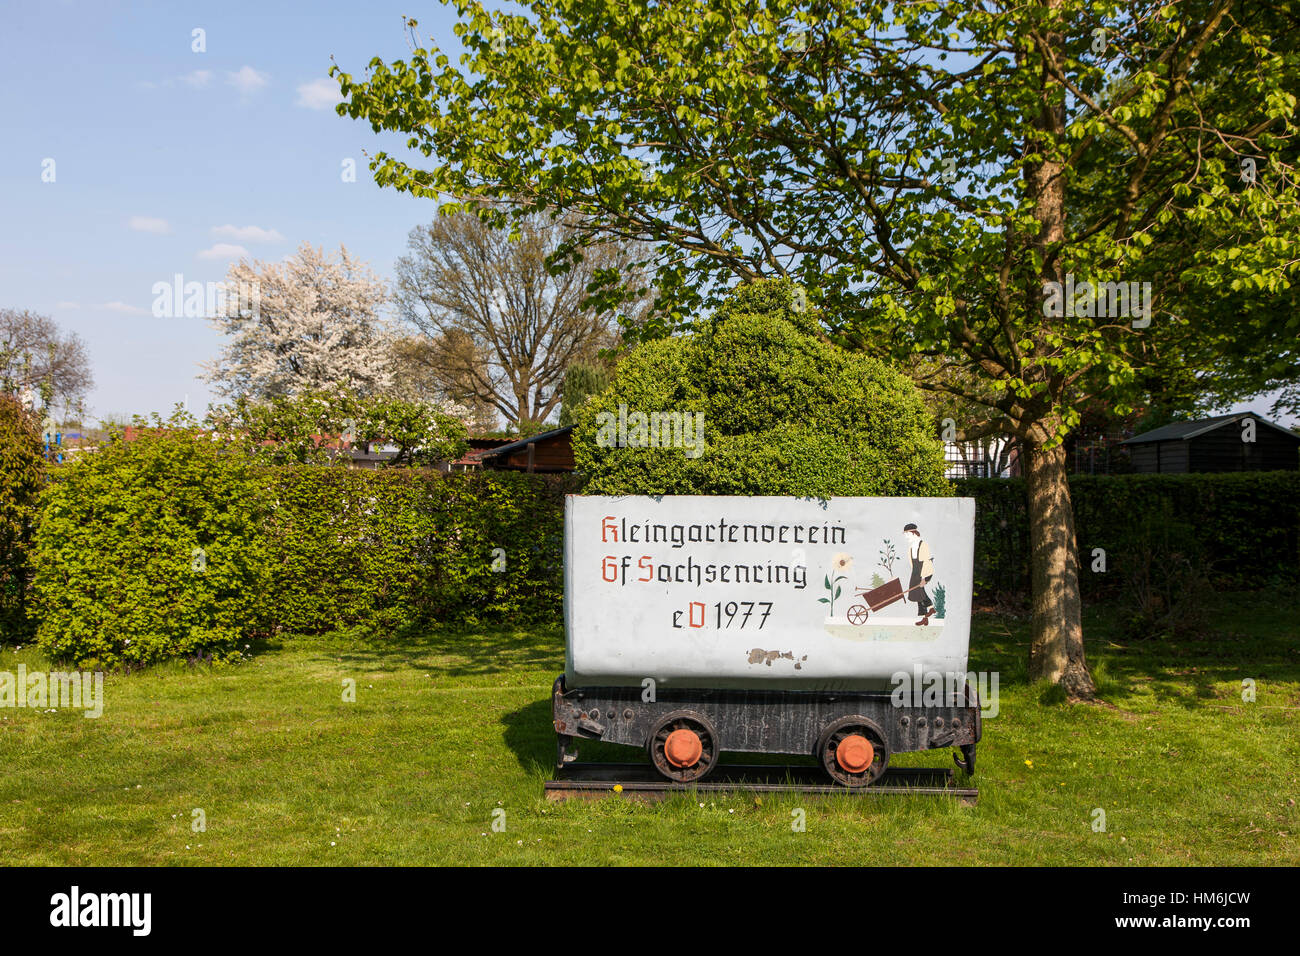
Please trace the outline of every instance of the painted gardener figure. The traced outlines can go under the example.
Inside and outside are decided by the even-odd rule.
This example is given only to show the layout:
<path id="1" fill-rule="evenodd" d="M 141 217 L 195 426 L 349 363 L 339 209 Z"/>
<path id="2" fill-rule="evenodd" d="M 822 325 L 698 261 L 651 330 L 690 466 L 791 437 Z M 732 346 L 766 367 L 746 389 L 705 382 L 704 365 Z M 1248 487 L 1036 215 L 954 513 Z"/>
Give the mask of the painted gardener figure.
<path id="1" fill-rule="evenodd" d="M 904 529 L 905 539 L 908 544 L 911 567 L 911 574 L 908 592 L 917 603 L 921 619 L 915 623 L 919 626 L 928 626 L 928 620 L 936 611 L 924 586 L 931 580 L 934 572 L 931 554 L 928 544 L 922 539 L 916 525 L 908 523 Z"/>

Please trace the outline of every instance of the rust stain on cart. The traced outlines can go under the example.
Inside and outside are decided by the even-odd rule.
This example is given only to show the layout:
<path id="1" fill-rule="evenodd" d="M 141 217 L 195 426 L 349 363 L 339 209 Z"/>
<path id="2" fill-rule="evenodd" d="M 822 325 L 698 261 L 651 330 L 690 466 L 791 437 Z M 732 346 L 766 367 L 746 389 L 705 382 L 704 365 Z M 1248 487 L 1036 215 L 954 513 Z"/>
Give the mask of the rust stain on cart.
<path id="1" fill-rule="evenodd" d="M 764 664 L 770 667 L 774 661 L 784 659 L 793 661 L 795 670 L 801 669 L 802 663 L 808 659 L 806 654 L 796 661 L 793 651 L 766 650 L 759 648 L 752 648 L 748 654 L 748 663 L 753 664 Z"/>

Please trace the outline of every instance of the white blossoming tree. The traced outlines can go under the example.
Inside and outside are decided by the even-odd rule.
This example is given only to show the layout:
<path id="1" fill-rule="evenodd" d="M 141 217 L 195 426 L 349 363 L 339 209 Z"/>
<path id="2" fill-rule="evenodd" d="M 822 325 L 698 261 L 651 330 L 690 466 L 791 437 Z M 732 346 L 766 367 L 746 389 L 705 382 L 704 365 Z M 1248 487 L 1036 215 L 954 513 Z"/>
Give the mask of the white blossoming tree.
<path id="1" fill-rule="evenodd" d="M 225 396 L 242 396 L 255 400 L 295 395 L 305 390 L 341 384 L 363 395 L 382 391 L 390 382 L 391 333 L 378 312 L 388 295 L 383 281 L 341 245 L 336 260 L 305 242 L 296 254 L 280 263 L 238 261 L 228 269 L 227 289 L 241 291 L 228 294 L 223 312 L 210 319 L 229 339 L 217 359 L 205 365 L 207 379 Z"/>

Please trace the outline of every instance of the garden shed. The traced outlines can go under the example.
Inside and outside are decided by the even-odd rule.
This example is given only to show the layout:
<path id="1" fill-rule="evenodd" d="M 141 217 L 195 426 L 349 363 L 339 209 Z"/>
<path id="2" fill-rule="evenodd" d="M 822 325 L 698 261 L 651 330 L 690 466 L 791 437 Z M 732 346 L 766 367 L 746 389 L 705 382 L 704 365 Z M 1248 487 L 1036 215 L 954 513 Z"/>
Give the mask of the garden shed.
<path id="1" fill-rule="evenodd" d="M 1195 473 L 1249 471 L 1300 470 L 1300 435 L 1251 413 L 1245 412 L 1186 422 L 1176 422 L 1133 437 L 1121 443 L 1128 451 L 1135 471 L 1139 473 Z"/>
<path id="2" fill-rule="evenodd" d="M 513 470 L 531 472 L 574 472 L 574 461 L 571 438 L 573 426 L 569 425 L 526 437 L 483 453 L 480 457 L 484 469 Z"/>

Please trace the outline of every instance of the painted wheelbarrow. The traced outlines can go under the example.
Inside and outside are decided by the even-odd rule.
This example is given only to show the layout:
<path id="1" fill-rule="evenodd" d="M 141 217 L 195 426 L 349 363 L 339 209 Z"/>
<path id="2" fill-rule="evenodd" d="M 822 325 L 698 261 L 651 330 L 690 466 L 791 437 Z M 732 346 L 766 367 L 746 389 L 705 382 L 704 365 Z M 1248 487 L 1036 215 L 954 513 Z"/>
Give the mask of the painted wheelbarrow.
<path id="1" fill-rule="evenodd" d="M 847 617 L 850 624 L 859 625 L 866 621 L 870 613 L 905 599 L 908 594 L 925 586 L 925 582 L 904 590 L 900 579 L 896 578 L 874 589 L 855 589 L 855 593 L 861 595 L 866 604 L 853 604 L 847 611 Z"/>

